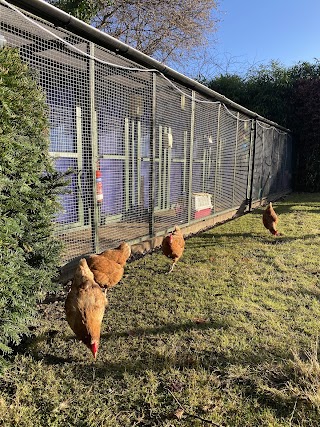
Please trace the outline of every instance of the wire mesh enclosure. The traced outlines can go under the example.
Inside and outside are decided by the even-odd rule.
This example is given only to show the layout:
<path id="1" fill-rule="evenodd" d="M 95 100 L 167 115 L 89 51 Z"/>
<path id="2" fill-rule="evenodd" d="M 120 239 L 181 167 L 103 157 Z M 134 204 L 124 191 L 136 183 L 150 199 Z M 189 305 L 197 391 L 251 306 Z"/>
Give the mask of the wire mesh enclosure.
<path id="1" fill-rule="evenodd" d="M 210 96 L 173 81 L 157 70 L 149 69 L 110 50 L 16 7 L 4 0 L 0 0 L 0 34 L 5 38 L 7 46 L 19 48 L 22 60 L 28 64 L 39 84 L 45 92 L 50 111 L 50 151 L 57 169 L 63 171 L 72 167 L 73 173 L 68 193 L 61 197 L 62 210 L 55 219 L 57 233 L 65 244 L 63 263 L 83 254 L 101 251 L 124 240 L 136 243 L 164 233 L 176 224 L 188 225 L 259 200 L 291 192 L 291 135 L 282 128 L 257 119 L 257 115 L 247 115 L 218 100 L 214 95 Z"/>

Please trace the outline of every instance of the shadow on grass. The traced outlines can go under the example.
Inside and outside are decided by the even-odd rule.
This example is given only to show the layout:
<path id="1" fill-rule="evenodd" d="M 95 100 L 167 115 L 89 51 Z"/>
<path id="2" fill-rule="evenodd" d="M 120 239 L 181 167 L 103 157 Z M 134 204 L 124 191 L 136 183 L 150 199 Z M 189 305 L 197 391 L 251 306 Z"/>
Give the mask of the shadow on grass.
<path id="1" fill-rule="evenodd" d="M 320 233 L 308 234 L 301 236 L 293 236 L 285 235 L 274 237 L 269 233 L 263 234 L 246 232 L 244 233 L 222 233 L 218 235 L 214 235 L 209 233 L 204 233 L 201 235 L 201 239 L 208 240 L 208 242 L 198 241 L 192 241 L 188 242 L 188 249 L 200 247 L 220 245 L 221 243 L 225 246 L 226 245 L 232 245 L 235 243 L 241 243 L 238 239 L 249 238 L 262 242 L 263 241 L 268 244 L 273 244 L 273 245 L 289 243 L 289 242 L 310 239 L 312 239 L 320 236 Z"/>
<path id="2" fill-rule="evenodd" d="M 307 213 L 312 213 L 319 214 L 320 212 L 320 203 L 319 206 L 310 205 L 301 203 L 301 204 L 297 203 L 296 204 L 276 205 L 274 206 L 275 212 L 279 215 L 290 213 L 295 213 L 299 214 L 300 212 Z M 300 210 L 298 206 L 303 206 Z"/>
<path id="3" fill-rule="evenodd" d="M 320 233 L 316 233 L 312 234 L 307 234 L 300 237 L 294 236 L 291 237 L 291 236 L 284 235 L 279 237 L 269 239 L 269 241 L 266 240 L 266 243 L 273 245 L 291 243 L 289 242 L 296 241 L 302 241 L 316 238 L 320 236 Z"/>
<path id="4" fill-rule="evenodd" d="M 181 341 L 181 345 L 177 346 L 174 356 L 161 356 L 155 351 L 137 354 L 134 360 L 128 358 L 119 362 L 99 362 L 99 358 L 95 365 L 98 373 L 119 376 L 125 372 L 136 373 L 143 372 L 150 369 L 157 371 L 162 371 L 164 367 L 168 367 L 183 368 L 183 367 L 212 369 L 216 370 L 223 369 L 231 364 L 238 364 L 242 362 L 245 365 L 257 365 L 267 359 L 276 357 L 283 358 L 283 354 L 276 355 L 277 352 L 265 354 L 254 348 L 251 351 L 244 354 L 235 352 L 227 355 L 212 348 L 212 350 L 205 349 L 204 351 L 193 353 L 190 348 L 191 343 L 182 337 Z M 126 331 L 105 333 L 100 336 L 104 347 L 108 348 L 108 340 L 115 340 L 122 338 L 136 342 L 140 338 L 152 340 L 156 337 L 163 339 L 169 334 L 192 331 L 204 331 L 214 329 L 221 331 L 229 328 L 229 324 L 222 321 L 209 319 L 205 320 L 201 319 L 180 324 L 170 323 L 162 326 L 145 328 L 137 328 Z M 72 365 L 78 362 L 70 357 L 62 357 L 52 353 L 39 352 L 39 347 L 36 345 L 46 341 L 50 335 L 50 332 L 28 340 L 16 353 L 25 354 L 29 354 L 36 360 L 41 360 L 44 364 L 51 365 L 61 365 L 67 363 Z M 64 341 L 76 342 L 75 337 L 64 337 Z M 90 352 L 88 352 L 88 361 L 90 361 Z M 85 370 L 87 365 L 83 365 L 83 369 Z M 100 349 L 100 353 L 104 350 Z"/>
<path id="5" fill-rule="evenodd" d="M 128 331 L 122 332 L 113 332 L 101 335 L 102 338 L 107 338 L 111 337 L 115 338 L 124 337 L 144 337 L 149 335 L 153 335 L 170 334 L 178 332 L 184 332 L 194 330 L 200 330 L 221 329 L 226 329 L 230 326 L 224 322 L 218 321 L 202 321 L 200 320 L 201 323 L 197 323 L 196 321 L 190 321 L 183 324 L 179 324 L 171 323 L 161 326 L 157 327 L 143 328 L 138 328 L 132 329 Z"/>

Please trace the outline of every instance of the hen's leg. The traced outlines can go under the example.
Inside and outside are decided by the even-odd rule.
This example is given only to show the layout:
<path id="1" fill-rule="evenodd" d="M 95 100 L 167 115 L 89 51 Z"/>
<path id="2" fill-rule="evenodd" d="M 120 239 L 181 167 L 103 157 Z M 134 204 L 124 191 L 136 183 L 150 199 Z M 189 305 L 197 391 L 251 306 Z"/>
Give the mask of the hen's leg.
<path id="1" fill-rule="evenodd" d="M 175 260 L 172 265 L 170 271 L 169 269 L 168 275 L 171 271 L 172 272 L 173 269 L 175 265 Z"/>

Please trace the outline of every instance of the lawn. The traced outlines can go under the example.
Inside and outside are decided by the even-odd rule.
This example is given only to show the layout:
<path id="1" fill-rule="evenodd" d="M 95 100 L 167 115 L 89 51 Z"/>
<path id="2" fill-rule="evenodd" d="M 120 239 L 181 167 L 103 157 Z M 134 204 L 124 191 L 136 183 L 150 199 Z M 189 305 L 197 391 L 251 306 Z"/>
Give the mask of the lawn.
<path id="1" fill-rule="evenodd" d="M 320 323 L 320 194 L 294 194 L 273 204 L 279 216 L 279 231 L 284 235 L 275 238 L 262 227 L 262 208 L 187 239 L 185 253 L 171 274 L 167 275 L 170 263 L 159 250 L 127 264 L 124 279 L 109 294 L 109 308 L 105 315 L 98 359 L 94 364 L 90 351 L 75 339 L 65 320 L 63 306 L 67 291 L 62 286 L 39 307 L 39 318 L 35 320 L 31 338 L 17 349 L 1 379 L 0 400 L 0 425 L 21 427 L 56 426 L 124 427 L 129 426 L 191 426 L 258 427 L 320 426 L 320 364 L 318 360 Z"/>

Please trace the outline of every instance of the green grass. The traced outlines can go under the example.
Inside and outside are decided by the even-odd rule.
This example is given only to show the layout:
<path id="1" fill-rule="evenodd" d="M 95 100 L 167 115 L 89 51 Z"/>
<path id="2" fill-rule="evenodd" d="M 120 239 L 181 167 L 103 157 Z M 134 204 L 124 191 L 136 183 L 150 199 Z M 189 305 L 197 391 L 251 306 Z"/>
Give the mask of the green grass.
<path id="1" fill-rule="evenodd" d="M 93 364 L 89 350 L 75 340 L 65 320 L 63 309 L 65 290 L 59 289 L 58 300 L 41 306 L 40 315 L 35 325 L 34 336 L 17 351 L 1 379 L 0 400 L 0 426 L 108 426 L 112 427 L 141 426 L 196 426 L 216 425 L 235 427 L 261 427 L 320 426 L 320 369 L 318 339 L 320 328 L 320 194 L 295 194 L 273 205 L 279 216 L 279 229 L 284 235 L 276 238 L 263 229 L 260 209 L 186 240 L 186 251 L 172 273 L 167 275 L 170 263 L 159 251 L 128 264 L 123 282 L 111 291 L 109 297 L 110 306 L 105 316 L 98 360 Z M 182 419 L 175 411 L 183 408 Z"/>

